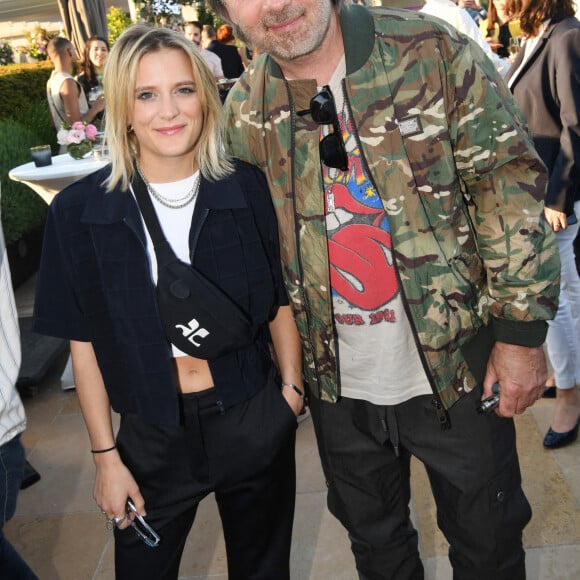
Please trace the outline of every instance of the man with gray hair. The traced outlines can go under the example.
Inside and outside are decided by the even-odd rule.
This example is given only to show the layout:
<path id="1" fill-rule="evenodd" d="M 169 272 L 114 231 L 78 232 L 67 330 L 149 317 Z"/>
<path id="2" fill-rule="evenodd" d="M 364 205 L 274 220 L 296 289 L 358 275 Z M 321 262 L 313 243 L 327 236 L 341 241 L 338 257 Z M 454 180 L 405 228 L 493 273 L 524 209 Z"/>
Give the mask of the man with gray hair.
<path id="1" fill-rule="evenodd" d="M 522 490 L 513 419 L 541 397 L 547 372 L 543 349 L 548 320 L 556 314 L 560 262 L 554 237 L 542 216 L 547 175 L 506 86 L 485 54 L 468 38 L 434 17 L 407 10 L 367 7 L 340 0 L 208 0 L 219 16 L 235 25 L 236 35 L 261 53 L 231 91 L 225 105 L 229 152 L 260 167 L 267 176 L 278 219 L 285 284 L 302 339 L 305 378 L 310 386 L 310 405 L 328 489 L 328 507 L 348 530 L 360 579 L 422 579 L 417 533 L 409 518 L 411 456 L 424 463 L 437 505 L 438 523 L 450 544 L 449 555 L 456 580 L 521 580 L 526 576 L 522 532 L 532 513 Z"/>

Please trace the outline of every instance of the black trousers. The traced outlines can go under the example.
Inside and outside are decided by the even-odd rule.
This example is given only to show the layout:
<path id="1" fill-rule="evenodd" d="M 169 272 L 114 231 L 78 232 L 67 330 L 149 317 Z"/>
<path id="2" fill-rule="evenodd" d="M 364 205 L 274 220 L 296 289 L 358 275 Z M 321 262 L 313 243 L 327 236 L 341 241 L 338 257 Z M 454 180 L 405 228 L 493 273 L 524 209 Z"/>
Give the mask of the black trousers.
<path id="1" fill-rule="evenodd" d="M 328 488 L 328 508 L 347 527 L 360 578 L 366 580 L 418 580 L 423 578 L 423 568 L 418 551 L 418 537 L 409 517 L 410 485 L 410 456 L 414 455 L 425 464 L 437 507 L 437 522 L 450 544 L 449 555 L 456 580 L 520 580 L 525 578 L 524 552 L 522 546 L 522 530 L 531 517 L 531 509 L 522 491 L 513 420 L 476 413 L 476 406 L 481 397 L 481 390 L 477 388 L 450 409 L 451 430 L 441 431 L 431 396 L 418 397 L 399 405 L 387 407 L 345 398 L 334 404 L 310 398 L 310 406 Z M 398 441 L 398 455 L 392 443 Z"/>
<path id="2" fill-rule="evenodd" d="M 183 396 L 183 424 L 179 427 L 163 427 L 144 423 L 135 415 L 127 414 L 122 417 L 117 443 L 122 459 L 135 478 L 145 499 L 148 523 L 162 538 L 157 548 L 148 547 L 138 538 L 133 529 L 115 530 L 115 570 L 117 579 L 177 579 L 181 556 L 200 501 L 211 492 L 215 493 L 223 528 L 227 554 L 229 578 L 241 580 L 289 579 L 289 561 L 295 498 L 295 445 L 296 417 L 272 381 L 252 398 L 220 415 L 215 389 Z"/>

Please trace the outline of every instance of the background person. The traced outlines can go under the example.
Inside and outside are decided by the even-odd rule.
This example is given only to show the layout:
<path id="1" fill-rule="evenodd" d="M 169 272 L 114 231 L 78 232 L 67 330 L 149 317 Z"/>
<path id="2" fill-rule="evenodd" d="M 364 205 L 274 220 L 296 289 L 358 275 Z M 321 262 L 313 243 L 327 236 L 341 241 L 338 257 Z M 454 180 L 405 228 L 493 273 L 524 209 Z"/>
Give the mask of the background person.
<path id="1" fill-rule="evenodd" d="M 225 156 L 221 136 L 221 107 L 212 73 L 184 35 L 166 29 L 137 25 L 126 30 L 113 45 L 105 70 L 105 78 L 107 109 L 106 138 L 110 148 L 111 165 L 60 192 L 49 209 L 35 304 L 34 331 L 70 338 L 76 386 L 96 465 L 95 500 L 115 528 L 115 578 L 177 578 L 182 551 L 201 499 L 214 491 L 222 520 L 230 579 L 266 578 L 289 579 L 289 559 L 295 495 L 294 439 L 302 392 L 300 343 L 281 278 L 276 220 L 265 179 L 257 168 Z M 145 188 L 167 239 L 180 261 L 190 264 L 247 314 L 252 328 L 243 345 L 209 360 L 187 355 L 166 340 L 156 298 L 157 258 L 133 194 Z M 128 497 L 162 539 L 155 549 L 146 546 L 130 528 L 125 516 Z M 122 415 L 120 429 L 116 437 L 111 426 L 111 407 Z M 279 364 L 280 380 L 269 354 L 270 333 Z M 193 337 L 201 341 L 208 331 L 202 327 Z"/>
<path id="2" fill-rule="evenodd" d="M 455 28 L 472 39 L 486 54 L 494 64 L 497 70 L 504 76 L 509 69 L 509 63 L 499 55 L 493 52 L 489 44 L 485 39 L 475 21 L 465 9 L 460 7 L 454 0 L 426 0 L 424 6 L 419 10 L 423 13 L 438 17 L 452 25 Z"/>
<path id="3" fill-rule="evenodd" d="M 25 464 L 25 453 L 20 437 L 26 426 L 25 412 L 16 387 L 21 361 L 21 347 L 18 320 L 1 220 L 0 221 L 0 574 L 2 578 L 24 580 L 37 580 L 37 577 L 4 536 L 2 527 L 14 514 L 16 507 L 18 494 L 23 477 Z"/>
<path id="4" fill-rule="evenodd" d="M 245 70 L 251 60 L 251 50 L 246 46 L 238 46 L 235 39 L 233 36 L 233 30 L 229 26 L 232 37 L 230 44 L 236 47 L 242 61 Z M 216 32 L 212 26 L 206 24 L 203 25 L 202 38 L 202 44 L 207 48 L 212 42 L 217 41 Z"/>
<path id="5" fill-rule="evenodd" d="M 86 123 L 92 123 L 97 115 L 103 111 L 105 105 L 103 96 L 89 104 L 83 90 L 73 76 L 74 66 L 77 60 L 76 50 L 70 40 L 60 37 L 55 37 L 50 40 L 47 46 L 47 53 L 54 66 L 52 73 L 47 82 L 47 99 L 53 123 L 58 132 L 63 125 L 71 127 L 74 122 L 80 121 Z M 61 145 L 60 153 L 66 153 L 66 145 Z"/>
<path id="6" fill-rule="evenodd" d="M 202 23 L 196 21 L 189 21 L 184 26 L 184 34 L 187 39 L 194 43 L 197 48 L 212 72 L 216 80 L 224 79 L 224 74 L 221 60 L 218 55 L 204 48 L 201 44 Z"/>
<path id="7" fill-rule="evenodd" d="M 574 16 L 574 3 L 570 0 L 508 0 L 507 9 L 510 16 L 519 17 L 525 42 L 506 79 L 516 102 L 526 118 L 534 139 L 536 150 L 548 168 L 550 175 L 544 210 L 547 221 L 555 232 L 561 259 L 561 289 L 557 316 L 549 324 L 547 343 L 549 358 L 555 373 L 556 401 L 551 425 L 544 439 L 544 447 L 557 448 L 570 444 L 577 439 L 580 413 L 580 281 L 575 261 L 574 242 L 579 230 L 580 196 L 580 23 Z"/>
<path id="8" fill-rule="evenodd" d="M 332 0 L 290 0 L 283 2 L 232 0 L 209 0 L 219 16 L 233 23 L 236 36 L 261 51 L 251 68 L 232 89 L 226 102 L 229 151 L 264 168 L 279 221 L 283 272 L 303 344 L 305 378 L 310 386 L 310 407 L 328 488 L 328 508 L 347 528 L 360 578 L 422 579 L 417 533 L 409 518 L 411 455 L 424 462 L 437 505 L 438 523 L 450 544 L 449 556 L 456 578 L 519 580 L 526 575 L 521 533 L 532 512 L 521 487 L 512 415 L 523 412 L 541 396 L 547 373 L 542 344 L 557 305 L 559 264 L 556 241 L 542 215 L 547 175 L 504 82 L 499 78 L 491 62 L 471 40 L 439 20 L 412 11 L 366 7 Z M 482 398 L 490 396 L 493 383 L 501 384 L 500 407 L 489 415 L 476 412 Z"/>
<path id="9" fill-rule="evenodd" d="M 229 79 L 238 79 L 245 70 L 238 48 L 235 44 L 235 37 L 233 34 L 231 26 L 224 24 L 218 28 L 216 35 L 207 46 L 208 50 L 214 52 L 220 57 L 225 77 Z"/>
<path id="10" fill-rule="evenodd" d="M 222 63 L 225 79 L 238 79 L 245 70 L 242 59 L 239 53 L 239 49 L 234 45 L 235 39 L 232 33 L 232 28 L 228 25 L 223 25 L 218 29 L 219 39 L 216 35 L 211 27 L 204 31 L 209 42 L 206 48 L 219 56 Z M 220 100 L 224 102 L 230 89 L 234 82 L 231 83 L 221 84 L 219 88 Z"/>
<path id="11" fill-rule="evenodd" d="M 109 51 L 109 46 L 108 42 L 105 38 L 98 36 L 93 36 L 87 40 L 81 64 L 81 73 L 77 76 L 77 80 L 81 86 L 89 103 L 98 99 L 103 93 L 103 77 L 104 67 Z M 101 127 L 104 111 L 101 111 L 94 120 L 100 129 Z"/>
<path id="12" fill-rule="evenodd" d="M 509 44 L 510 38 L 520 38 L 522 35 L 518 18 L 510 18 L 505 9 L 507 0 L 490 0 L 488 12 L 488 17 L 480 22 L 480 30 L 483 35 L 492 48 L 501 58 L 509 58 Z"/>
<path id="13" fill-rule="evenodd" d="M 486 17 L 487 11 L 483 8 L 478 0 L 457 0 L 456 3 L 460 8 L 465 9 L 472 19 L 479 25 L 482 19 Z"/>
<path id="14" fill-rule="evenodd" d="M 104 67 L 109 51 L 108 41 L 104 38 L 99 36 L 93 36 L 87 40 L 81 64 L 81 71 L 77 78 L 88 99 L 92 88 L 103 90 L 103 77 Z"/>

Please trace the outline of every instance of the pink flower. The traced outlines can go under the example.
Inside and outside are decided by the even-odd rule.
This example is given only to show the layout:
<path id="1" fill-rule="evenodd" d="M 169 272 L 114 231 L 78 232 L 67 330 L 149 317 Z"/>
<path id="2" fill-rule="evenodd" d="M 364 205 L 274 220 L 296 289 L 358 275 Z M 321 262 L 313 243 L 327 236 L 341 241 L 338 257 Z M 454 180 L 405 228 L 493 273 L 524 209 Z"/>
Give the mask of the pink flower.
<path id="1" fill-rule="evenodd" d="M 84 125 L 86 124 L 82 122 L 78 121 L 73 123 L 70 129 L 67 129 L 63 127 L 57 132 L 57 140 L 60 145 L 78 144 L 86 140 L 94 140 L 98 133 L 97 128 L 91 124 Z"/>
<path id="2" fill-rule="evenodd" d="M 68 137 L 69 131 L 65 129 L 60 129 L 57 134 L 57 140 L 60 145 L 68 145 L 69 143 Z"/>
<path id="3" fill-rule="evenodd" d="M 86 138 L 84 130 L 71 129 L 69 132 L 68 137 L 69 143 L 81 143 Z"/>
<path id="4" fill-rule="evenodd" d="M 86 138 L 91 140 L 95 138 L 98 132 L 96 127 L 92 124 L 88 124 L 87 126 L 86 124 L 85 130 Z"/>

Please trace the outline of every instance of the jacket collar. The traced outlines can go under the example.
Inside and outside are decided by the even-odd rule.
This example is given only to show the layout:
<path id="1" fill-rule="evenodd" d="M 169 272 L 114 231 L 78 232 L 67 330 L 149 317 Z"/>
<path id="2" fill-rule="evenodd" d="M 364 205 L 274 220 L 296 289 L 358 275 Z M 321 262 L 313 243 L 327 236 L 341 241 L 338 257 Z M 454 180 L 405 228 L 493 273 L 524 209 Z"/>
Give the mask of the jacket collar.
<path id="1" fill-rule="evenodd" d="M 340 15 L 340 20 L 346 57 L 347 75 L 359 69 L 368 59 L 372 51 L 374 44 L 374 24 L 372 16 L 368 9 L 360 5 L 344 5 L 341 10 Z M 268 57 L 267 70 L 274 77 L 282 79 L 283 75 L 279 66 L 272 57 Z"/>
<path id="2" fill-rule="evenodd" d="M 528 57 L 522 69 L 518 71 L 518 69 L 525 55 L 525 50 L 520 50 L 505 79 L 508 83 L 517 70 L 517 75 L 512 82 L 510 86 L 513 93 L 513 87 L 514 87 L 545 47 L 550 37 L 559 23 L 559 21 L 554 21 L 552 20 L 545 29 L 537 43 Z"/>

